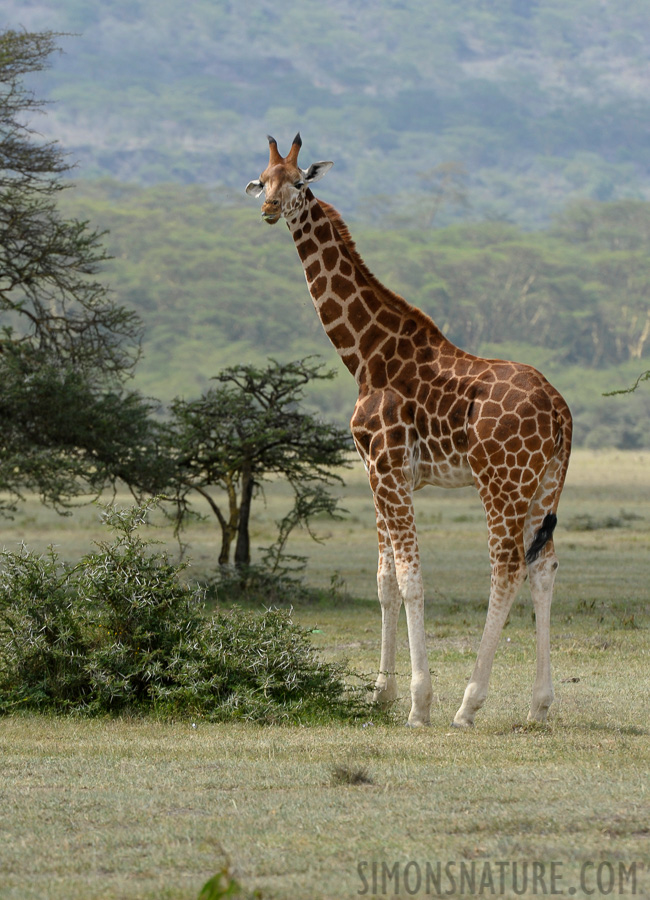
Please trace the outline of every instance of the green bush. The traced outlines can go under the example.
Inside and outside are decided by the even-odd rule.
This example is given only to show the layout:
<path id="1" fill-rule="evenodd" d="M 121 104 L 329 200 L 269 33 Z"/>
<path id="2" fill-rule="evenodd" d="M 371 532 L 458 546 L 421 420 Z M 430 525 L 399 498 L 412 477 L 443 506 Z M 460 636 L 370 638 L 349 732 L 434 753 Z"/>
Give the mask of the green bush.
<path id="1" fill-rule="evenodd" d="M 311 644 L 308 631 L 294 623 L 289 612 L 273 609 L 259 613 L 234 609 L 207 617 L 201 589 L 185 586 L 178 577 L 183 567 L 175 564 L 137 533 L 153 504 L 126 509 L 109 508 L 104 516 L 115 537 L 73 567 L 63 565 L 52 548 L 44 557 L 22 548 L 18 553 L 3 551 L 0 578 L 0 711 L 7 713 L 22 709 L 90 714 L 153 713 L 164 716 L 193 716 L 216 720 L 236 718 L 272 722 L 352 721 L 369 713 L 363 688 L 348 689 L 344 667 L 320 661 Z"/>

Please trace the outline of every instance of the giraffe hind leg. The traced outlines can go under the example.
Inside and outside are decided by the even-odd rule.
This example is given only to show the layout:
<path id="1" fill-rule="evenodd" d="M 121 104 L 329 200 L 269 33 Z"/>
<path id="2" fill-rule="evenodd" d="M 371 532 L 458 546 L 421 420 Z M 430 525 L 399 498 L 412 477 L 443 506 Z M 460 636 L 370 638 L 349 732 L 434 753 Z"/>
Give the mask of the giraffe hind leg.
<path id="1" fill-rule="evenodd" d="M 547 470 L 529 510 L 525 526 L 524 538 L 528 550 L 526 555 L 531 593 L 535 614 L 536 640 L 536 672 L 528 721 L 545 722 L 554 697 L 551 669 L 550 650 L 550 619 L 554 585 L 558 564 L 554 546 L 553 534 L 557 521 L 555 513 L 563 483 L 566 464 L 561 458 L 555 458 Z"/>
<path id="2" fill-rule="evenodd" d="M 526 537 L 530 544 L 526 555 L 531 593 L 535 614 L 536 642 L 536 674 L 534 683 L 528 720 L 542 723 L 546 721 L 548 711 L 554 699 L 551 669 L 550 650 L 550 622 L 554 583 L 558 565 L 554 547 L 553 534 L 557 519 L 554 513 L 546 513 L 540 526 L 535 530 L 535 524 L 544 511 L 537 505 L 531 508 L 526 530 Z"/>
<path id="3" fill-rule="evenodd" d="M 554 583 L 558 564 L 555 554 L 552 540 L 546 543 L 544 554 L 529 565 L 530 588 L 535 612 L 536 640 L 536 672 L 528 721 L 546 722 L 548 711 L 554 699 L 554 693 L 552 681 L 550 654 L 550 618 Z"/>
<path id="4" fill-rule="evenodd" d="M 461 728 L 466 728 L 473 725 L 476 712 L 482 707 L 487 697 L 489 681 L 493 663 L 500 637 L 514 599 L 524 580 L 525 570 L 522 551 L 519 565 L 512 560 L 503 561 L 493 557 L 490 597 L 485 624 L 473 672 L 465 691 L 462 703 L 455 716 L 452 725 Z"/>

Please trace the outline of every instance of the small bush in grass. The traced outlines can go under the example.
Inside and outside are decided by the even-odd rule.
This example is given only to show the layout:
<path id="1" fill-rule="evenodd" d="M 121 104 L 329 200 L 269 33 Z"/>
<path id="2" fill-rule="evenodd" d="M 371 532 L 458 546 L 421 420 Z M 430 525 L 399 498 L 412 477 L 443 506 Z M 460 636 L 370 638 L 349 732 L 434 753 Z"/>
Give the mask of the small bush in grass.
<path id="1" fill-rule="evenodd" d="M 202 591 L 185 586 L 178 578 L 183 566 L 176 565 L 137 533 L 151 508 L 150 504 L 125 510 L 110 508 L 105 513 L 106 523 L 114 533 L 113 542 L 103 542 L 74 568 L 63 565 L 53 550 L 41 557 L 22 548 L 19 553 L 3 552 L 0 579 L 0 712 L 31 709 L 92 714 L 147 713 L 200 716 L 215 720 L 239 718 L 271 722 L 353 721 L 367 713 L 365 689 L 348 690 L 344 667 L 320 661 L 311 644 L 308 632 L 293 622 L 289 612 L 269 609 L 261 614 L 234 609 L 209 617 L 205 613 Z"/>
<path id="2" fill-rule="evenodd" d="M 346 785 L 350 785 L 354 786 L 363 785 L 370 785 L 374 784 L 374 780 L 366 767 L 352 764 L 338 764 L 333 767 L 331 773 L 330 780 L 331 786 Z"/>

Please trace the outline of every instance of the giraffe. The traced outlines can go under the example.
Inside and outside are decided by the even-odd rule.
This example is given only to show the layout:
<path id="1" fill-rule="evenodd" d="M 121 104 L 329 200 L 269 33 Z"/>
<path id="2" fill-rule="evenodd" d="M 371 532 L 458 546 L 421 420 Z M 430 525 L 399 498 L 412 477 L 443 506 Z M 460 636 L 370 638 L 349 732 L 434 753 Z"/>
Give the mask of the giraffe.
<path id="1" fill-rule="evenodd" d="M 377 582 L 382 618 L 381 656 L 373 699 L 383 707 L 397 700 L 396 637 L 399 610 L 404 603 L 411 662 L 409 726 L 429 725 L 432 688 L 425 640 L 423 587 L 412 493 L 427 484 L 451 488 L 475 484 L 486 513 L 491 574 L 488 612 L 473 671 L 452 725 L 468 728 L 485 701 L 496 648 L 512 602 L 528 574 L 535 613 L 537 664 L 528 719 L 542 723 L 554 698 L 550 662 L 550 611 L 557 564 L 553 540 L 557 509 L 569 461 L 572 430 L 571 413 L 563 398 L 538 371 L 528 365 L 473 356 L 448 341 L 430 317 L 384 286 L 367 268 L 337 210 L 314 196 L 309 186 L 324 176 L 334 163 L 317 161 L 304 171 L 297 165 L 302 138 L 297 134 L 286 157 L 280 155 L 275 139 L 269 136 L 269 164 L 258 179 L 247 184 L 246 192 L 255 198 L 265 192 L 261 218 L 271 225 L 284 218 L 296 244 L 315 309 L 332 344 L 357 383 L 359 393 L 350 424 L 354 442 L 367 471 L 375 505 L 379 553 Z"/>

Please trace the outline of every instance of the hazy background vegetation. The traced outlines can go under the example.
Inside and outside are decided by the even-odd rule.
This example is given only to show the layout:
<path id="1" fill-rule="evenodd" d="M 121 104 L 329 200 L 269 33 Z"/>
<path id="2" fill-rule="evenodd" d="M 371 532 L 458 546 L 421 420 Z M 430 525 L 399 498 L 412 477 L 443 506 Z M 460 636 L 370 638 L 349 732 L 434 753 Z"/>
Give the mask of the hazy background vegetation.
<path id="1" fill-rule="evenodd" d="M 105 272 L 119 300 L 139 311 L 147 330 L 136 384 L 157 397 L 195 396 L 222 365 L 266 357 L 297 358 L 312 350 L 336 361 L 313 313 L 292 244 L 283 229 L 267 229 L 242 187 L 266 165 L 266 132 L 276 135 L 283 150 L 299 128 L 305 141 L 303 162 L 332 158 L 336 164 L 319 193 L 340 208 L 371 268 L 383 281 L 434 316 L 450 337 L 472 352 L 519 358 L 539 366 L 566 395 L 577 419 L 577 440 L 589 446 L 646 447 L 650 439 L 649 401 L 642 390 L 632 397 L 602 398 L 602 391 L 629 385 L 645 367 L 650 329 L 650 274 L 646 250 L 650 228 L 650 10 L 643 1 L 543 0 L 333 0 L 329 3 L 258 0 L 196 0 L 182 9 L 168 0 L 8 0 L 4 7 L 7 26 L 77 33 L 59 39 L 65 51 L 33 86 L 55 102 L 36 126 L 46 137 L 58 139 L 78 162 L 76 190 L 65 197 L 66 210 L 110 230 L 105 246 L 116 257 Z M 349 414 L 355 387 L 345 375 L 312 399 L 329 416 L 342 420 Z"/>

